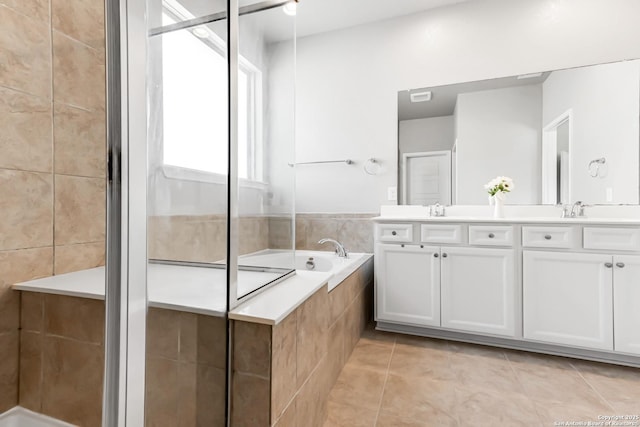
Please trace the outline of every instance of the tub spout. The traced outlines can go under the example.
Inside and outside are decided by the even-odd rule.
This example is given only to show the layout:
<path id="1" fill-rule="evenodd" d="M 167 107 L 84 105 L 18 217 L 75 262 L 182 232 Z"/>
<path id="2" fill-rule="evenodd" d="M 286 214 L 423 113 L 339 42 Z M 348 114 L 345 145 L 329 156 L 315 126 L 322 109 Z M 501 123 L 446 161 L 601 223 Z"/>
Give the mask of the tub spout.
<path id="1" fill-rule="evenodd" d="M 339 242 L 335 240 L 327 238 L 325 238 L 318 241 L 318 244 L 331 243 L 335 246 L 335 251 L 339 257 L 346 258 L 348 257 L 348 253 L 344 246 Z"/>

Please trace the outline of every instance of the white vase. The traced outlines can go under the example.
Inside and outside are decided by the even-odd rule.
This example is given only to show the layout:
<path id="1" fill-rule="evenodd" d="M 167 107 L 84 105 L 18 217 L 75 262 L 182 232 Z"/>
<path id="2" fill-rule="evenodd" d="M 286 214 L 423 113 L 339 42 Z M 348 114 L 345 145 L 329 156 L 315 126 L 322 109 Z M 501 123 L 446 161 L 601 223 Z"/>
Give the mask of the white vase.
<path id="1" fill-rule="evenodd" d="M 494 218 L 504 218 L 504 212 L 505 194 L 500 192 L 495 194 L 493 198 L 494 202 Z"/>
<path id="2" fill-rule="evenodd" d="M 494 196 L 491 195 L 489 196 L 488 197 L 489 206 L 494 206 L 495 202 L 494 204 Z"/>

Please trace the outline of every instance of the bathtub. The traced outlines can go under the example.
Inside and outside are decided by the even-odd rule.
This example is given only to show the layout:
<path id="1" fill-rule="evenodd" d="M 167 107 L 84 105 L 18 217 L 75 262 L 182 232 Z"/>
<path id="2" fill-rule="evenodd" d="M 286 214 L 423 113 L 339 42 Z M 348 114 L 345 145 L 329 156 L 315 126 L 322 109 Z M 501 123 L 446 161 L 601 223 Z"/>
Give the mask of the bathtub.
<path id="1" fill-rule="evenodd" d="M 332 275 L 328 283 L 329 292 L 366 262 L 370 255 L 366 253 L 349 253 L 348 258 L 339 258 L 335 252 L 320 251 L 295 250 L 295 263 L 294 268 L 299 271 L 306 271 L 328 273 Z M 240 257 L 239 264 L 250 266 L 263 266 L 267 265 L 271 267 L 284 268 L 291 268 L 292 251 L 286 251 L 270 249 Z"/>

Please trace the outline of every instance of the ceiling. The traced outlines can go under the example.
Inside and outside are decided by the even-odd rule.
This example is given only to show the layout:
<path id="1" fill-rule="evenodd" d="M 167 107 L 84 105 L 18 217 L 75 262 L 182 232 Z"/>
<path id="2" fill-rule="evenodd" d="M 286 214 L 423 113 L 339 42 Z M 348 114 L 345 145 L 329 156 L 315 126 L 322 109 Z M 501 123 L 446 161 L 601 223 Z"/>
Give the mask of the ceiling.
<path id="1" fill-rule="evenodd" d="M 320 33 L 332 31 L 397 17 L 435 8 L 473 0 L 299 0 L 297 11 L 297 20 L 296 25 L 298 38 Z M 286 16 L 282 11 L 278 10 L 273 12 L 254 15 L 264 31 L 267 42 L 283 41 L 292 38 L 291 26 L 282 24 Z M 247 1 L 240 4 L 258 3 L 260 1 Z"/>
<path id="2" fill-rule="evenodd" d="M 538 84 L 544 82 L 550 73 L 547 72 L 537 77 L 532 77 L 518 80 L 516 76 L 464 83 L 428 88 L 420 88 L 402 91 L 398 92 L 398 120 L 409 120 L 434 117 L 448 116 L 453 114 L 457 100 L 458 94 L 511 87 Z M 432 101 L 412 103 L 410 100 L 410 94 L 424 92 L 429 90 L 432 94 Z"/>

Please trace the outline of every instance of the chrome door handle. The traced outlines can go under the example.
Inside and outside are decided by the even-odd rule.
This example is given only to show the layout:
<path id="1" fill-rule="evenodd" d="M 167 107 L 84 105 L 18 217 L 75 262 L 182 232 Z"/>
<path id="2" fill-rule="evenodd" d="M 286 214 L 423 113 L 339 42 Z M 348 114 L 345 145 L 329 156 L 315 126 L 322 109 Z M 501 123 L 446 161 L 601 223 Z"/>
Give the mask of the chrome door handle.
<path id="1" fill-rule="evenodd" d="M 625 266 L 625 264 L 621 262 L 617 262 L 619 263 L 616 263 L 616 266 L 619 268 L 624 268 Z"/>
<path id="2" fill-rule="evenodd" d="M 492 239 L 495 237 L 495 234 L 493 233 L 491 233 L 487 236 Z"/>
<path id="3" fill-rule="evenodd" d="M 606 268 L 612 268 L 613 266 L 613 264 L 608 262 L 604 264 Z"/>
<path id="4" fill-rule="evenodd" d="M 550 235 L 546 235 L 543 237 L 547 240 L 551 240 L 552 238 L 552 236 Z"/>

